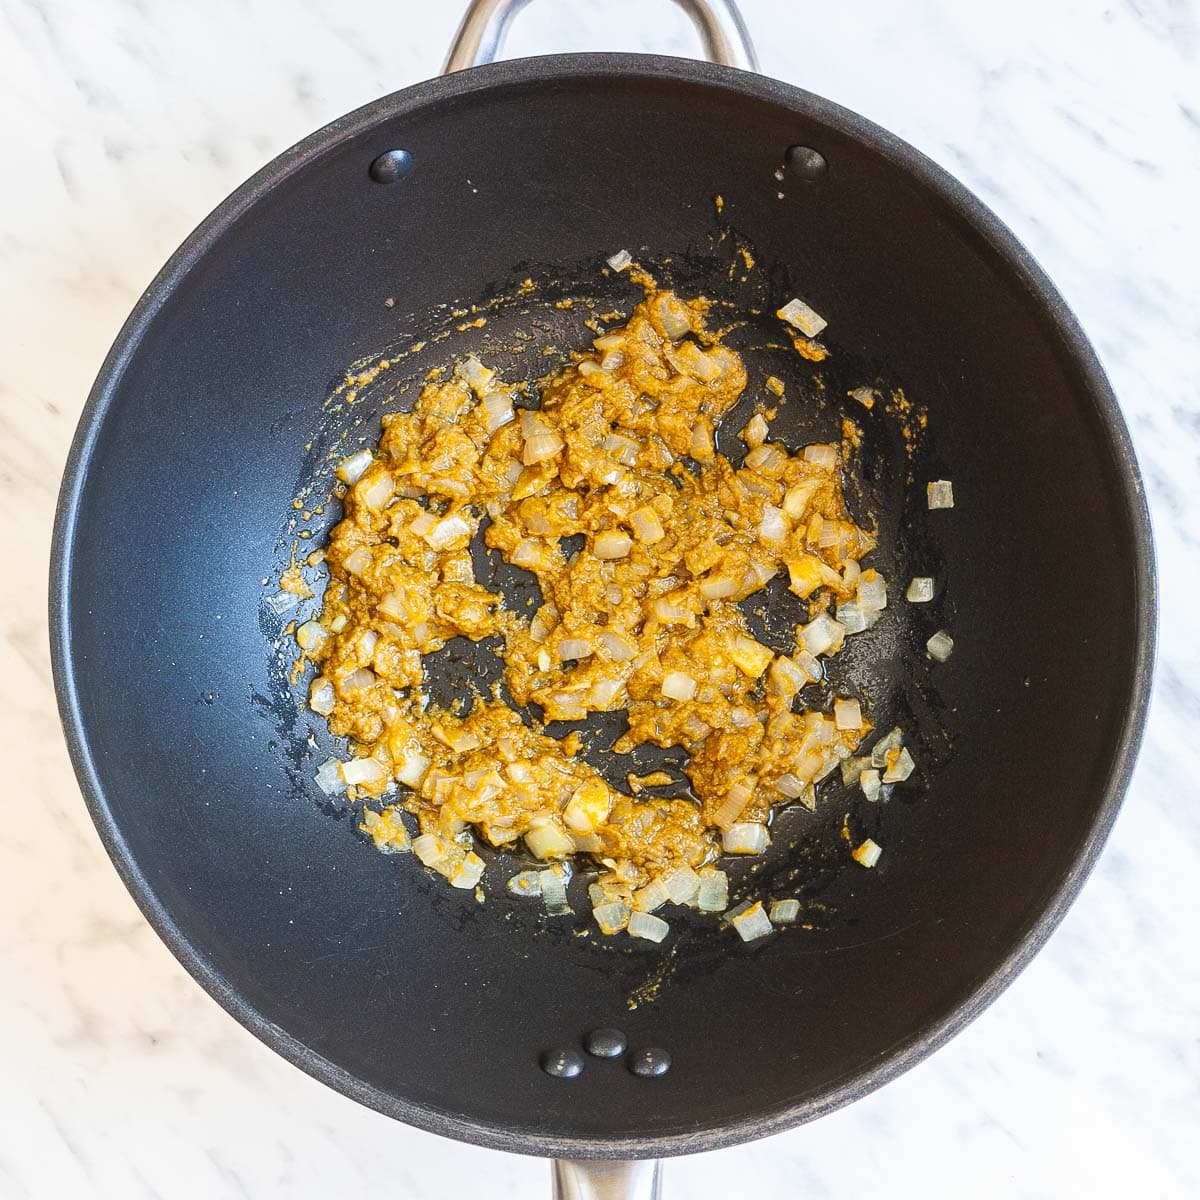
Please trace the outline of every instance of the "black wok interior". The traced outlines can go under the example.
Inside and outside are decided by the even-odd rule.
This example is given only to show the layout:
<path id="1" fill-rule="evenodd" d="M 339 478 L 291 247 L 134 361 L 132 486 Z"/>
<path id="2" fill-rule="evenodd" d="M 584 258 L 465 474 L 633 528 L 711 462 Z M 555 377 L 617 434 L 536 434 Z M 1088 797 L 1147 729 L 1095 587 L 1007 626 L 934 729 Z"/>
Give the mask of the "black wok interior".
<path id="1" fill-rule="evenodd" d="M 958 192 L 867 124 L 784 85 L 677 61 L 587 55 L 508 64 L 410 89 L 318 136 L 215 217 L 160 282 L 101 376 L 65 493 L 59 533 L 56 662 L 69 735 L 98 825 L 145 910 L 203 983 L 275 1048 L 360 1099 L 427 1128 L 508 1148 L 549 1153 L 662 1153 L 741 1139 L 821 1112 L 920 1052 L 992 994 L 1007 964 L 1028 949 L 1109 819 L 1146 656 L 1144 544 L 1101 379 L 1079 355 L 1070 323 L 993 227 L 979 228 Z M 423 330 L 418 315 L 446 302 L 480 300 L 533 273 L 565 291 L 591 288 L 603 257 L 626 246 L 698 289 L 731 296 L 713 196 L 724 196 L 722 223 L 751 242 L 763 297 L 776 304 L 798 293 L 828 318 L 827 408 L 818 407 L 812 367 L 793 356 L 781 427 L 795 440 L 827 433 L 849 386 L 886 379 L 928 408 L 929 439 L 911 465 L 869 420 L 868 483 L 891 503 L 880 560 L 897 600 L 910 574 L 937 574 L 946 584 L 926 612 L 895 605 L 858 661 L 882 714 L 921 729 L 922 771 L 915 785 L 875 808 L 833 787 L 817 815 L 786 817 L 761 875 L 779 895 L 801 894 L 812 924 L 747 946 L 710 923 L 676 918 L 662 987 L 652 987 L 664 950 L 644 942 L 576 936 L 589 920 L 549 922 L 500 894 L 512 864 L 492 864 L 484 906 L 429 877 L 412 859 L 379 856 L 326 810 L 296 747 L 312 726 L 280 697 L 275 618 L 261 605 L 325 397 L 348 363 Z M 604 1024 L 672 1054 L 671 1072 L 650 1081 L 597 1059 L 574 1081 L 542 1073 L 538 1054 Z M 886 848 L 875 872 L 848 864 L 835 833 L 845 813 Z M 818 183 L 774 174 L 792 144 L 817 147 L 830 166 Z M 412 153 L 413 173 L 384 187 L 367 176 L 373 157 L 396 146 Z M 957 640 L 951 661 L 931 670 L 923 640 L 944 624 Z M 950 513 L 925 510 L 924 482 L 952 478 L 958 503 Z M 586 344 L 580 316 L 555 310 L 559 337 Z M 369 441 L 379 412 L 366 406 L 352 436 Z M 477 331 L 441 343 L 440 359 L 484 336 Z M 495 339 L 524 318 L 500 312 L 488 334 Z"/>

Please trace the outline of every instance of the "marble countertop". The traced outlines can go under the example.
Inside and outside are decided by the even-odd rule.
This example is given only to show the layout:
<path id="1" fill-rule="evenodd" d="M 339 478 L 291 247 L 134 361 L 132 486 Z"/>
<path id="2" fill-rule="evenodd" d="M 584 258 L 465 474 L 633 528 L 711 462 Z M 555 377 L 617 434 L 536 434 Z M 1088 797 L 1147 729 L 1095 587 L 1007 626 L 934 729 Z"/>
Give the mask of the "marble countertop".
<path id="1" fill-rule="evenodd" d="M 0 0 L 0 90 L 5 185 L 0 191 L 0 497 L 6 510 L 0 613 L 0 760 L 11 766 L 0 838 L 0 1197 L 204 1198 L 521 1196 L 549 1194 L 546 1164 L 448 1143 L 363 1110 L 273 1056 L 206 996 L 151 933 L 113 871 L 88 820 L 63 747 L 50 679 L 44 597 L 50 525 L 60 470 L 85 394 L 108 346 L 143 286 L 193 225 L 246 175 L 307 132 L 359 104 L 436 72 L 457 19 L 457 5 L 398 0 L 209 0 Z M 1160 553 L 1163 635 L 1151 725 L 1129 799 L 1095 876 L 1045 951 L 987 1013 L 932 1059 L 846 1111 L 769 1141 L 668 1164 L 667 1195 L 855 1197 L 887 1189 L 892 1197 L 1194 1197 L 1200 1194 L 1200 937 L 1200 807 L 1188 757 L 1200 715 L 1200 642 L 1194 630 L 1200 556 L 1200 9 L 1194 0 L 1016 0 L 1001 6 L 922 0 L 811 6 L 776 0 L 743 0 L 766 72 L 828 96 L 890 127 L 950 169 L 994 208 L 1045 265 L 1093 338 L 1121 399 L 1145 471 Z M 541 1 L 517 23 L 511 54 L 619 47 L 691 54 L 693 35 L 666 0 Z"/>

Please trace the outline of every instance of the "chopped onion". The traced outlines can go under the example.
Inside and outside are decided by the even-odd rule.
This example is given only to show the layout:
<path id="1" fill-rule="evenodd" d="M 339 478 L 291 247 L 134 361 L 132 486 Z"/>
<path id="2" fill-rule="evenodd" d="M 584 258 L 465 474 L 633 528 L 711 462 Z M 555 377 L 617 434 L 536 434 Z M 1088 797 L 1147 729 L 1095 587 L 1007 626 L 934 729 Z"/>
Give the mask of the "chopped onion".
<path id="1" fill-rule="evenodd" d="M 915 768 L 915 763 L 907 748 L 902 747 L 890 753 L 887 767 L 882 777 L 883 783 L 895 783 L 907 780 Z"/>
<path id="2" fill-rule="evenodd" d="M 594 653 L 593 648 L 586 639 L 573 637 L 561 639 L 556 650 L 560 661 L 576 660 L 589 657 Z"/>
<path id="3" fill-rule="evenodd" d="M 814 656 L 829 653 L 836 653 L 841 646 L 845 635 L 845 628 L 827 614 L 822 613 L 805 626 L 800 627 L 799 633 L 805 649 Z"/>
<path id="4" fill-rule="evenodd" d="M 463 359 L 456 367 L 456 373 L 475 391 L 477 395 L 481 396 L 495 378 L 495 371 L 484 366 L 477 356 L 472 354 Z"/>
<path id="5" fill-rule="evenodd" d="M 783 696 L 793 696 L 799 691 L 813 678 L 806 673 L 802 667 L 788 657 L 780 656 L 771 663 L 769 675 L 769 689 L 773 694 Z"/>
<path id="6" fill-rule="evenodd" d="M 630 908 L 625 904 L 619 901 L 608 901 L 595 906 L 592 912 L 593 918 L 603 934 L 612 935 L 626 928 L 630 921 L 632 913 Z"/>
<path id="7" fill-rule="evenodd" d="M 508 879 L 506 887 L 510 894 L 520 897 L 531 898 L 541 897 L 542 891 L 541 872 L 536 870 L 526 870 L 516 874 Z"/>
<path id="8" fill-rule="evenodd" d="M 563 813 L 563 819 L 568 828 L 577 833 L 593 833 L 608 817 L 611 809 L 612 797 L 608 787 L 598 778 L 581 783 L 574 791 Z"/>
<path id="9" fill-rule="evenodd" d="M 281 615 L 298 605 L 301 600 L 300 596 L 292 592 L 281 591 L 273 595 L 266 597 L 264 603 L 277 614 Z M 347 558 L 347 566 L 350 558 L 356 552 Z M 369 564 L 369 551 L 368 556 L 368 566 Z"/>
<path id="10" fill-rule="evenodd" d="M 740 436 L 750 448 L 760 446 L 765 442 L 770 430 L 765 417 L 760 413 L 755 413 L 741 432 Z"/>
<path id="11" fill-rule="evenodd" d="M 754 794 L 754 783 L 746 779 L 739 779 L 731 787 L 726 797 L 713 813 L 713 823 L 719 828 L 726 830 L 734 826 Z"/>
<path id="12" fill-rule="evenodd" d="M 660 623 L 669 624 L 690 623 L 692 618 L 690 610 L 676 603 L 665 598 L 660 598 L 653 602 L 652 610 L 655 617 Z"/>
<path id="13" fill-rule="evenodd" d="M 947 631 L 940 630 L 929 638 L 926 644 L 926 651 L 931 658 L 939 662 L 945 662 L 951 655 L 955 643 Z"/>
<path id="14" fill-rule="evenodd" d="M 404 753 L 394 765 L 394 772 L 397 779 L 406 786 L 413 788 L 419 787 L 429 768 L 431 760 L 426 756 L 414 750 L 409 750 Z"/>
<path id="15" fill-rule="evenodd" d="M 443 519 L 435 524 L 425 539 L 432 549 L 439 550 L 444 549 L 460 538 L 471 533 L 471 525 L 461 514 L 454 514 Z"/>
<path id="16" fill-rule="evenodd" d="M 695 901 L 701 882 L 699 875 L 687 864 L 683 864 L 662 875 L 661 879 L 667 890 L 670 901 L 675 904 L 690 905 Z"/>
<path id="17" fill-rule="evenodd" d="M 740 822 L 732 825 L 723 833 L 722 844 L 725 851 L 732 854 L 747 854 L 754 855 L 763 853 L 771 843 L 766 825 L 755 822 Z"/>
<path id="18" fill-rule="evenodd" d="M 541 543 L 534 539 L 527 538 L 520 541 L 514 549 L 510 560 L 513 565 L 527 569 L 531 569 L 541 564 L 543 560 L 544 551 Z"/>
<path id="19" fill-rule="evenodd" d="M 323 793 L 330 796 L 341 794 L 347 786 L 341 772 L 341 762 L 335 758 L 329 758 L 320 764 L 314 776 L 314 780 Z"/>
<path id="20" fill-rule="evenodd" d="M 927 504 L 929 509 L 946 509 L 954 507 L 954 502 L 952 482 L 945 480 L 931 481 L 927 486 Z"/>
<path id="21" fill-rule="evenodd" d="M 649 913 L 635 910 L 628 917 L 627 932 L 632 936 L 642 938 L 657 943 L 662 942 L 669 930 L 669 926 L 667 922 Z"/>
<path id="22" fill-rule="evenodd" d="M 524 444 L 522 455 L 522 462 L 527 466 L 535 465 L 552 459 L 560 453 L 565 444 L 558 434 L 552 432 L 543 434 L 537 434 L 527 438 Z"/>
<path id="23" fill-rule="evenodd" d="M 693 427 L 691 437 L 690 452 L 693 458 L 700 460 L 705 460 L 714 456 L 714 443 L 711 427 L 705 418 L 699 418 Z"/>
<path id="24" fill-rule="evenodd" d="M 932 600 L 934 592 L 934 579 L 930 577 L 913 577 L 906 591 L 906 600 L 913 603 L 924 603 Z"/>
<path id="25" fill-rule="evenodd" d="M 878 863 L 882 853 L 882 849 L 878 844 L 868 837 L 857 847 L 852 852 L 852 856 L 862 867 L 872 868 Z"/>
<path id="26" fill-rule="evenodd" d="M 567 884 L 569 876 L 563 868 L 551 868 L 539 872 L 542 899 L 550 915 L 566 915 L 572 911 L 567 899 Z"/>
<path id="27" fill-rule="evenodd" d="M 848 601 L 839 604 L 836 611 L 838 623 L 844 626 L 847 635 L 855 634 L 865 631 L 868 627 L 868 616 L 857 601 Z"/>
<path id="28" fill-rule="evenodd" d="M 859 778 L 859 783 L 865 797 L 869 801 L 875 802 L 880 799 L 881 787 L 880 770 L 873 768 L 865 768 L 860 771 Z"/>
<path id="29" fill-rule="evenodd" d="M 857 589 L 857 601 L 863 612 L 880 611 L 885 608 L 887 604 L 886 585 L 885 580 L 878 576 L 868 579 L 863 576 L 859 581 Z"/>
<path id="30" fill-rule="evenodd" d="M 761 676 L 774 656 L 772 651 L 753 638 L 743 635 L 737 635 L 730 644 L 729 655 L 737 667 L 748 677 L 757 679 Z"/>
<path id="31" fill-rule="evenodd" d="M 813 338 L 826 328 L 828 323 L 808 305 L 798 298 L 793 298 L 777 311 L 777 316 L 800 330 L 806 337 Z"/>
<path id="32" fill-rule="evenodd" d="M 631 660 L 637 653 L 637 646 L 621 635 L 612 631 L 607 630 L 600 633 L 597 639 L 600 646 L 614 662 L 622 663 Z"/>
<path id="33" fill-rule="evenodd" d="M 774 542 L 781 542 L 786 539 L 789 531 L 783 510 L 771 504 L 765 504 L 763 510 L 763 514 L 759 526 L 759 536 L 764 540 Z"/>
<path id="34" fill-rule="evenodd" d="M 484 860 L 473 851 L 469 851 L 465 856 L 454 868 L 447 877 L 452 887 L 464 890 L 469 890 L 475 888 L 484 873 L 485 865 Z"/>
<path id="35" fill-rule="evenodd" d="M 656 877 L 648 884 L 636 892 L 633 897 L 633 906 L 636 911 L 643 912 L 652 912 L 671 899 L 667 886 L 661 877 Z"/>
<path id="36" fill-rule="evenodd" d="M 356 668 L 343 678 L 342 685 L 345 690 L 356 690 L 370 687 L 377 681 L 374 672 L 366 668 Z"/>
<path id="37" fill-rule="evenodd" d="M 796 921 L 800 912 L 800 902 L 796 899 L 783 899 L 772 902 L 769 912 L 770 921 L 774 924 L 790 924 Z"/>
<path id="38" fill-rule="evenodd" d="M 697 688 L 697 681 L 691 676 L 683 672 L 668 672 L 664 677 L 661 687 L 661 692 L 664 697 L 678 701 L 690 701 L 694 698 Z"/>
<path id="39" fill-rule="evenodd" d="M 382 511 L 391 499 L 395 492 L 395 483 L 391 475 L 386 472 L 381 472 L 362 492 L 361 499 L 370 510 L 377 512 Z"/>
<path id="40" fill-rule="evenodd" d="M 624 466 L 635 466 L 640 445 L 634 439 L 618 434 L 610 434 L 602 441 L 602 448 Z"/>
<path id="41" fill-rule="evenodd" d="M 790 772 L 782 775 L 777 779 L 775 786 L 780 794 L 790 799 L 798 799 L 803 796 L 810 785 Z"/>
<path id="42" fill-rule="evenodd" d="M 607 530 L 596 535 L 593 545 L 593 550 L 597 558 L 612 560 L 627 557 L 632 547 L 632 540 L 629 536 L 618 530 Z"/>
<path id="43" fill-rule="evenodd" d="M 555 824 L 546 819 L 531 828 L 525 835 L 525 842 L 531 853 L 536 857 L 543 860 L 568 856 L 574 851 L 574 844 L 570 837 Z"/>
<path id="44" fill-rule="evenodd" d="M 413 839 L 411 847 L 412 851 L 425 866 L 435 869 L 439 869 L 445 861 L 445 847 L 440 838 L 433 834 L 423 834 Z"/>
<path id="45" fill-rule="evenodd" d="M 749 942 L 770 934 L 772 930 L 772 924 L 761 902 L 757 901 L 751 904 L 747 902 L 731 912 L 727 919 L 744 942 Z"/>
<path id="46" fill-rule="evenodd" d="M 356 483 L 373 461 L 372 452 L 368 449 L 362 449 L 344 458 L 337 464 L 336 471 L 337 476 L 345 482 L 352 485 Z"/>
<path id="47" fill-rule="evenodd" d="M 485 417 L 485 426 L 488 433 L 493 434 L 499 429 L 512 422 L 516 418 L 511 397 L 506 393 L 492 393 L 484 398 L 482 406 Z"/>
<path id="48" fill-rule="evenodd" d="M 841 730 L 856 731 L 862 729 L 861 703 L 856 699 L 836 699 L 834 706 L 834 712 L 836 727 Z"/>
<path id="49" fill-rule="evenodd" d="M 903 735 L 900 727 L 894 727 L 891 731 L 879 740 L 872 749 L 871 756 L 871 766 L 877 768 L 883 769 L 887 764 L 889 752 L 900 747 L 902 743 Z"/>
<path id="50" fill-rule="evenodd" d="M 687 308 L 675 297 L 668 293 L 661 293 L 655 302 L 655 311 L 662 325 L 664 333 L 673 341 L 677 341 L 690 331 L 691 325 Z"/>
<path id="51" fill-rule="evenodd" d="M 343 561 L 344 568 L 353 575 L 362 575 L 372 564 L 373 560 L 370 550 L 364 546 L 359 546 L 350 553 Z"/>
<path id="52" fill-rule="evenodd" d="M 697 894 L 696 903 L 700 911 L 715 912 L 724 911 L 728 902 L 728 877 L 725 872 L 712 868 L 705 868 L 700 874 L 700 883 Z"/>
<path id="53" fill-rule="evenodd" d="M 666 534 L 656 511 L 647 504 L 635 510 L 630 516 L 629 523 L 636 537 L 642 542 L 648 544 L 653 544 L 661 540 Z"/>
<path id="54" fill-rule="evenodd" d="M 539 410 L 529 409 L 522 409 L 520 418 L 522 438 L 527 438 L 554 433 L 554 429 L 545 419 Z"/>
<path id="55" fill-rule="evenodd" d="M 782 507 L 787 516 L 794 521 L 799 521 L 803 516 L 817 489 L 820 485 L 820 480 L 812 479 L 797 484 L 791 487 L 784 496 Z"/>
<path id="56" fill-rule="evenodd" d="M 804 460 L 823 470 L 833 470 L 838 464 L 838 453 L 835 446 L 827 444 L 813 444 L 806 447 L 803 452 Z"/>
<path id="57" fill-rule="evenodd" d="M 312 681 L 309 698 L 309 705 L 312 710 L 320 715 L 327 716 L 333 712 L 335 705 L 335 694 L 332 682 L 322 676 L 316 676 Z"/>
<path id="58" fill-rule="evenodd" d="M 318 650 L 328 638 L 328 633 L 316 620 L 310 620 L 301 625 L 296 631 L 295 637 L 298 644 L 304 651 L 311 651 Z"/>
<path id="59" fill-rule="evenodd" d="M 747 454 L 744 461 L 746 467 L 767 475 L 776 475 L 787 461 L 787 453 L 775 444 L 764 444 L 753 448 Z"/>
<path id="60" fill-rule="evenodd" d="M 593 683 L 588 696 L 588 706 L 595 710 L 608 711 L 623 687 L 623 682 L 619 679 L 602 678 Z"/>
<path id="61" fill-rule="evenodd" d="M 706 600 L 722 599 L 735 594 L 740 589 L 740 581 L 726 576 L 706 577 L 699 585 L 699 591 Z"/>
<path id="62" fill-rule="evenodd" d="M 874 406 L 874 391 L 869 387 L 863 386 L 851 390 L 849 393 L 850 396 L 869 410 Z"/>
<path id="63" fill-rule="evenodd" d="M 630 266 L 633 260 L 631 255 L 627 250 L 623 249 L 614 254 L 606 260 L 609 267 L 618 272 L 623 271 Z"/>

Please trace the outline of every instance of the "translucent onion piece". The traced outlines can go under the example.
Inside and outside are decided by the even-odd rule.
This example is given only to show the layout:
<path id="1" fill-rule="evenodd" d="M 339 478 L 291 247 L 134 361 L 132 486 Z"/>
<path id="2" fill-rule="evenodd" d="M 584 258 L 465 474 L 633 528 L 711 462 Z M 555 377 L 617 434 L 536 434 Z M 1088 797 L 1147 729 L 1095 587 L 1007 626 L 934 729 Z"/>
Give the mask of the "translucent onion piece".
<path id="1" fill-rule="evenodd" d="M 707 578 L 701 581 L 699 588 L 701 595 L 707 600 L 721 599 L 735 594 L 740 588 L 740 581 L 729 577 L 718 576 Z"/>
<path id="2" fill-rule="evenodd" d="M 493 434 L 499 429 L 510 423 L 516 418 L 511 397 L 504 393 L 494 393 L 485 397 L 483 401 L 483 409 L 485 416 L 485 426 L 489 434 Z"/>
<path id="3" fill-rule="evenodd" d="M 740 436 L 750 448 L 757 447 L 764 443 L 769 433 L 769 428 L 765 417 L 760 413 L 756 413 L 742 430 Z"/>
<path id="4" fill-rule="evenodd" d="M 666 873 L 661 877 L 672 903 L 688 905 L 695 902 L 701 882 L 699 875 L 689 865 L 683 864 Z"/>
<path id="5" fill-rule="evenodd" d="M 834 706 L 834 714 L 837 728 L 841 730 L 856 731 L 862 729 L 862 719 L 860 702 L 856 699 L 836 699 Z"/>
<path id="6" fill-rule="evenodd" d="M 889 755 L 889 760 L 885 771 L 882 777 L 884 783 L 902 782 L 908 779 L 915 768 L 915 763 L 907 748 L 901 747 Z"/>
<path id="7" fill-rule="evenodd" d="M 329 758 L 320 764 L 314 776 L 314 780 L 323 793 L 330 796 L 342 794 L 347 786 L 341 774 L 341 762 L 335 758 Z"/>
<path id="8" fill-rule="evenodd" d="M 633 512 L 630 516 L 629 522 L 635 536 L 642 542 L 646 544 L 653 544 L 658 542 L 666 535 L 658 515 L 653 508 L 648 505 L 644 505 Z"/>
<path id="9" fill-rule="evenodd" d="M 348 690 L 355 690 L 371 687 L 376 681 L 376 677 L 372 671 L 366 668 L 357 668 L 346 675 L 342 681 L 343 689 Z"/>
<path id="10" fill-rule="evenodd" d="M 351 485 L 356 483 L 373 461 L 372 452 L 368 449 L 362 449 L 344 458 L 337 464 L 336 471 L 338 478 Z"/>
<path id="11" fill-rule="evenodd" d="M 729 653 L 731 659 L 740 670 L 750 678 L 757 678 L 761 676 L 774 656 L 771 650 L 754 639 L 744 635 L 738 635 L 731 643 Z"/>
<path id="12" fill-rule="evenodd" d="M 914 577 L 910 582 L 906 591 L 906 600 L 913 603 L 924 603 L 933 600 L 935 580 L 931 577 Z"/>
<path id="13" fill-rule="evenodd" d="M 880 799 L 881 785 L 880 770 L 873 768 L 861 769 L 859 776 L 859 783 L 865 797 L 869 801 L 876 802 Z"/>
<path id="14" fill-rule="evenodd" d="M 293 592 L 281 591 L 265 598 L 264 603 L 277 614 L 281 615 L 300 604 L 301 597 Z M 370 559 L 369 551 L 367 552 L 368 566 Z"/>
<path id="15" fill-rule="evenodd" d="M 926 650 L 930 658 L 943 663 L 950 657 L 954 647 L 954 641 L 947 631 L 941 629 L 929 638 L 926 644 Z"/>
<path id="16" fill-rule="evenodd" d="M 542 898 L 549 915 L 567 915 L 572 911 L 567 899 L 567 884 L 569 876 L 564 868 L 542 870 L 539 874 Z"/>
<path id="17" fill-rule="evenodd" d="M 633 261 L 632 256 L 627 250 L 623 249 L 606 259 L 608 266 L 615 271 L 623 271 L 629 267 Z"/>
<path id="18" fill-rule="evenodd" d="M 391 475 L 386 472 L 382 472 L 362 491 L 362 500 L 371 511 L 382 511 L 391 499 L 395 492 L 395 483 Z"/>
<path id="19" fill-rule="evenodd" d="M 794 521 L 799 521 L 803 516 L 808 506 L 820 485 L 819 480 L 814 479 L 801 482 L 791 487 L 785 494 L 782 507 L 787 516 Z"/>
<path id="20" fill-rule="evenodd" d="M 394 765 L 394 774 L 399 781 L 410 788 L 417 788 L 424 778 L 431 764 L 430 759 L 426 756 L 415 751 L 407 751 Z"/>
<path id="21" fill-rule="evenodd" d="M 453 514 L 436 523 L 425 538 L 432 549 L 441 550 L 446 548 L 456 541 L 471 534 L 471 525 L 464 517 L 458 514 Z"/>
<path id="22" fill-rule="evenodd" d="M 485 866 L 484 860 L 471 850 L 454 868 L 447 877 L 452 887 L 465 890 L 473 889 L 479 882 L 484 872 Z"/>
<path id="23" fill-rule="evenodd" d="M 327 716 L 333 712 L 335 705 L 335 695 L 333 684 L 326 678 L 319 676 L 313 679 L 310 690 L 309 705 L 312 710 L 322 716 Z"/>
<path id="24" fill-rule="evenodd" d="M 584 782 L 575 789 L 563 813 L 563 821 L 573 832 L 586 834 L 594 832 L 601 823 L 607 819 L 611 808 L 612 798 L 608 788 L 599 778 Z"/>
<path id="25" fill-rule="evenodd" d="M 927 504 L 929 509 L 946 509 L 954 507 L 954 502 L 952 482 L 945 480 L 931 481 L 927 486 Z"/>
<path id="26" fill-rule="evenodd" d="M 778 317 L 797 328 L 807 337 L 811 338 L 815 337 L 826 328 L 828 323 L 807 304 L 798 298 L 793 298 L 776 312 Z"/>
<path id="27" fill-rule="evenodd" d="M 565 444 L 560 436 L 555 433 L 533 435 L 526 439 L 522 453 L 522 462 L 527 466 L 535 465 L 552 459 L 560 453 Z"/>
<path id="28" fill-rule="evenodd" d="M 712 868 L 706 868 L 700 872 L 700 883 L 697 894 L 696 904 L 701 911 L 712 912 L 723 912 L 728 904 L 728 877 L 725 872 Z"/>
<path id="29" fill-rule="evenodd" d="M 669 672 L 664 677 L 661 687 L 661 692 L 664 697 L 678 701 L 690 701 L 694 698 L 698 685 L 695 679 L 683 672 Z"/>
<path id="30" fill-rule="evenodd" d="M 862 867 L 872 868 L 878 863 L 882 853 L 882 849 L 878 844 L 868 837 L 857 847 L 852 852 L 852 856 Z"/>
<path id="31" fill-rule="evenodd" d="M 536 857 L 543 860 L 566 857 L 574 852 L 574 844 L 569 835 L 555 824 L 546 821 L 536 825 L 525 834 L 525 842 L 531 853 Z"/>
<path id="32" fill-rule="evenodd" d="M 783 510 L 771 504 L 766 504 L 763 509 L 763 514 L 758 529 L 759 535 L 763 540 L 773 542 L 782 542 L 787 538 L 789 530 Z"/>
<path id="33" fill-rule="evenodd" d="M 480 360 L 474 355 L 469 355 L 457 365 L 456 372 L 472 389 L 478 396 L 482 396 L 495 378 L 495 371 L 484 366 Z"/>
<path id="34" fill-rule="evenodd" d="M 593 647 L 586 639 L 578 638 L 564 638 L 558 643 L 557 652 L 560 661 L 577 660 L 589 657 L 594 653 Z"/>
<path id="35" fill-rule="evenodd" d="M 744 461 L 746 467 L 767 475 L 774 475 L 780 471 L 787 460 L 787 453 L 774 444 L 764 444 L 753 448 L 747 454 Z"/>
<path id="36" fill-rule="evenodd" d="M 659 877 L 650 881 L 650 883 L 636 892 L 633 897 L 633 906 L 636 911 L 645 912 L 651 912 L 660 907 L 670 899 L 669 891 L 664 881 Z"/>
<path id="37" fill-rule="evenodd" d="M 803 452 L 803 459 L 823 470 L 832 470 L 838 465 L 838 452 L 835 446 L 826 444 L 813 444 L 806 447 Z"/>
<path id="38" fill-rule="evenodd" d="M 731 825 L 722 835 L 722 846 L 727 853 L 756 855 L 764 852 L 771 842 L 767 828 L 764 824 L 753 822 L 741 822 Z"/>
<path id="39" fill-rule="evenodd" d="M 669 931 L 669 926 L 667 922 L 649 913 L 634 910 L 628 917 L 627 932 L 632 936 L 645 939 L 657 943 L 661 943 Z"/>
<path id="40" fill-rule="evenodd" d="M 873 389 L 863 386 L 851 390 L 849 395 L 869 410 L 873 407 L 875 400 Z"/>
<path id="41" fill-rule="evenodd" d="M 796 921 L 800 912 L 800 902 L 795 898 L 772 901 L 769 912 L 769 917 L 772 924 L 790 924 Z"/>
<path id="42" fill-rule="evenodd" d="M 835 653 L 840 648 L 845 636 L 845 628 L 827 614 L 822 614 L 800 629 L 800 636 L 805 650 L 815 656 L 828 653 Z"/>
<path id="43" fill-rule="evenodd" d="M 857 589 L 857 597 L 859 606 L 866 612 L 883 610 L 887 605 L 886 582 L 880 577 L 869 578 L 860 578 Z"/>
<path id="44" fill-rule="evenodd" d="M 760 900 L 753 903 L 745 903 L 731 912 L 727 919 L 744 942 L 754 941 L 771 933 L 773 926 Z"/>
<path id="45" fill-rule="evenodd" d="M 343 778 L 348 785 L 355 785 L 376 783 L 381 781 L 388 776 L 387 769 L 377 760 L 373 758 L 355 758 L 342 764 L 341 770 Z"/>
<path id="46" fill-rule="evenodd" d="M 632 547 L 632 540 L 628 535 L 616 530 L 607 530 L 596 535 L 593 546 L 593 551 L 598 558 L 611 560 L 627 557 Z"/>
<path id="47" fill-rule="evenodd" d="M 810 785 L 791 773 L 785 773 L 777 779 L 775 786 L 780 794 L 790 799 L 798 799 L 803 796 Z"/>
<path id="48" fill-rule="evenodd" d="M 608 901 L 595 906 L 592 913 L 594 919 L 601 932 L 606 935 L 612 935 L 626 928 L 632 916 L 632 910 L 626 905 L 619 901 Z"/>
<path id="49" fill-rule="evenodd" d="M 606 630 L 599 634 L 597 640 L 601 649 L 615 662 L 621 663 L 629 661 L 637 655 L 637 646 L 625 637 L 612 631 Z"/>
<path id="50" fill-rule="evenodd" d="M 518 873 L 508 879 L 506 887 L 510 894 L 520 897 L 529 898 L 536 898 L 542 895 L 541 872 L 534 870 L 527 870 Z"/>
<path id="51" fill-rule="evenodd" d="M 742 779 L 735 782 L 730 789 L 725 799 L 713 813 L 713 823 L 724 831 L 734 826 L 754 794 L 755 786 L 751 780 Z"/>
<path id="52" fill-rule="evenodd" d="M 838 605 L 837 610 L 837 620 L 845 629 L 847 635 L 855 634 L 865 631 L 868 627 L 868 616 L 857 601 L 849 601 Z"/>
<path id="53" fill-rule="evenodd" d="M 373 560 L 370 550 L 363 546 L 359 546 L 343 559 L 343 564 L 347 571 L 354 575 L 360 575 L 371 567 Z"/>

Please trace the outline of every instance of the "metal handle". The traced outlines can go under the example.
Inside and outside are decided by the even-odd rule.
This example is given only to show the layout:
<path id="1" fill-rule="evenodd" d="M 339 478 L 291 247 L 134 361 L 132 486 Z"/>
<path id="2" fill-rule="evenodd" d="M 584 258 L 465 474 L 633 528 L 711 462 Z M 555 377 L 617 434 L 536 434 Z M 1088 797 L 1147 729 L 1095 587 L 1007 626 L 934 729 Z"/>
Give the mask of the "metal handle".
<path id="1" fill-rule="evenodd" d="M 499 55 L 511 21 L 530 0 L 471 0 L 448 54 L 443 73 L 449 73 L 495 61 Z M 693 22 L 701 38 L 704 56 L 708 61 L 749 71 L 758 71 L 757 58 L 743 19 L 734 0 L 675 0 Z"/>
<path id="2" fill-rule="evenodd" d="M 627 1161 L 603 1160 L 558 1160 L 553 1163 L 554 1200 L 660 1200 L 661 1163 L 653 1160 Z"/>

